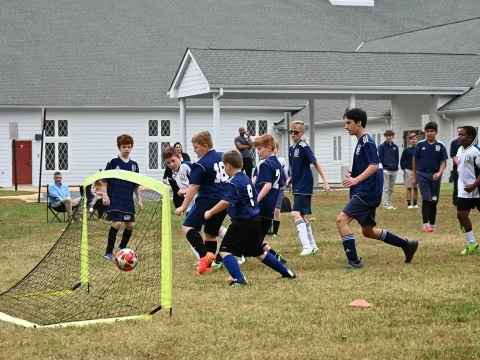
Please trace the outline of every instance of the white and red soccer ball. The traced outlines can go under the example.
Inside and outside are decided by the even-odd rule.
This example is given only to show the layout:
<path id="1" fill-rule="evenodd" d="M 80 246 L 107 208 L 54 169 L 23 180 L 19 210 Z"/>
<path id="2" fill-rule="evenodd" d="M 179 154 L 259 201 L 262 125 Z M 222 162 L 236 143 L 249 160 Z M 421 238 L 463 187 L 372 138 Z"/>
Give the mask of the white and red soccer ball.
<path id="1" fill-rule="evenodd" d="M 118 268 L 123 271 L 129 271 L 133 270 L 136 266 L 138 262 L 138 254 L 134 251 L 130 249 L 126 248 L 120 250 L 115 254 L 114 261 Z"/>

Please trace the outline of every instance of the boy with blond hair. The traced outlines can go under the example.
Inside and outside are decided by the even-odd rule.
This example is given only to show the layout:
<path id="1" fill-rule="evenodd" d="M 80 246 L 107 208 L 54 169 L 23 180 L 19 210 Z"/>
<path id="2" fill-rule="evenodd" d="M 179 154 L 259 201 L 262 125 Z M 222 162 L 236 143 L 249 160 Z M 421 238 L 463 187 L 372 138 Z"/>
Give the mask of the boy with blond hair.
<path id="1" fill-rule="evenodd" d="M 199 158 L 192 166 L 189 185 L 185 192 L 183 204 L 174 212 L 179 216 L 187 210 L 188 206 L 197 194 L 194 206 L 192 207 L 183 223 L 182 229 L 192 247 L 198 252 L 200 258 L 198 268 L 195 274 L 199 275 L 204 273 L 214 260 L 217 247 L 216 237 L 222 225 L 224 219 L 226 215 L 226 211 L 221 211 L 207 220 L 204 217 L 205 212 L 209 210 L 217 204 L 221 199 L 222 184 L 229 179 L 227 174 L 226 174 L 221 154 L 213 149 L 213 143 L 211 135 L 208 131 L 202 131 L 192 136 L 192 144 L 195 152 Z M 204 224 L 205 242 L 204 242 L 200 232 Z"/>
<path id="2" fill-rule="evenodd" d="M 303 256 L 314 255 L 318 252 L 318 248 L 314 238 L 312 228 L 305 215 L 311 215 L 311 201 L 313 193 L 313 176 L 309 165 L 313 164 L 323 180 L 324 184 L 324 191 L 328 193 L 330 190 L 328 182 L 323 169 L 307 143 L 301 138 L 305 133 L 305 127 L 303 121 L 292 121 L 289 132 L 293 144 L 289 150 L 290 177 L 286 183 L 287 187 L 291 185 L 294 198 L 293 210 L 291 214 L 294 220 L 303 249 L 300 255 Z"/>

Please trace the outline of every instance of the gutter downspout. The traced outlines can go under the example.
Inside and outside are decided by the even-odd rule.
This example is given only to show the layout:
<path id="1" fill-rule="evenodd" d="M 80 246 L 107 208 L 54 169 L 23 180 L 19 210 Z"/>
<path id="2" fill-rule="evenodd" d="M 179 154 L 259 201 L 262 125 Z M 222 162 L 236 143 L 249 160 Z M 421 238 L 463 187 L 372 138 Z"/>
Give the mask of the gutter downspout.
<path id="1" fill-rule="evenodd" d="M 442 118 L 447 122 L 450 122 L 450 128 L 451 138 L 454 138 L 455 136 L 454 131 L 454 127 L 453 120 L 449 118 L 444 114 L 442 114 Z"/>

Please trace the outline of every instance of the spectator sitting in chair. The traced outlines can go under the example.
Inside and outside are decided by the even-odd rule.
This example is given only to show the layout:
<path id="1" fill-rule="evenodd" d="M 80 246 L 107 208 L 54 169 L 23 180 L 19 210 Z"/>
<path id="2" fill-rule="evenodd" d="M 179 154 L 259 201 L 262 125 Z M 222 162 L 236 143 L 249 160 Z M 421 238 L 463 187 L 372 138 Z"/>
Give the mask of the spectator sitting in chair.
<path id="1" fill-rule="evenodd" d="M 50 205 L 54 209 L 64 205 L 68 216 L 68 222 L 72 221 L 73 214 L 73 210 L 80 202 L 81 198 L 79 198 L 72 200 L 70 196 L 68 185 L 62 183 L 62 174 L 59 172 L 54 172 L 54 183 L 50 184 L 48 189 Z"/>

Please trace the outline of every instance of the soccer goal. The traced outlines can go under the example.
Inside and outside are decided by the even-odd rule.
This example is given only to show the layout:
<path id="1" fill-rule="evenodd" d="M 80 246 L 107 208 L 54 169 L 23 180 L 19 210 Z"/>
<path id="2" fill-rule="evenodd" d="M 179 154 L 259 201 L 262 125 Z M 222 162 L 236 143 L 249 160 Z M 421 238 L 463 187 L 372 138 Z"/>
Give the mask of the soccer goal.
<path id="1" fill-rule="evenodd" d="M 84 196 L 81 208 L 77 210 L 77 215 L 82 214 L 77 221 L 69 223 L 61 236 L 41 261 L 21 280 L 8 290 L 0 294 L 0 319 L 29 327 L 45 327 L 79 325 L 149 318 L 159 310 L 172 308 L 172 262 L 171 221 L 169 188 L 162 183 L 144 175 L 122 170 L 109 170 L 89 176 L 83 183 L 84 191 L 98 180 L 103 179 L 107 180 L 109 194 L 114 193 L 133 203 L 135 208 L 135 225 L 127 247 L 138 253 L 138 264 L 131 272 L 120 271 L 113 262 L 104 258 L 111 222 L 97 216 L 91 216 L 90 206 L 87 202 L 88 196 Z M 121 187 L 127 181 L 138 185 L 143 208 L 139 209 L 137 196 L 132 192 L 122 192 Z M 124 225 L 118 231 L 117 239 L 113 253 L 117 252 L 122 236 Z"/>

